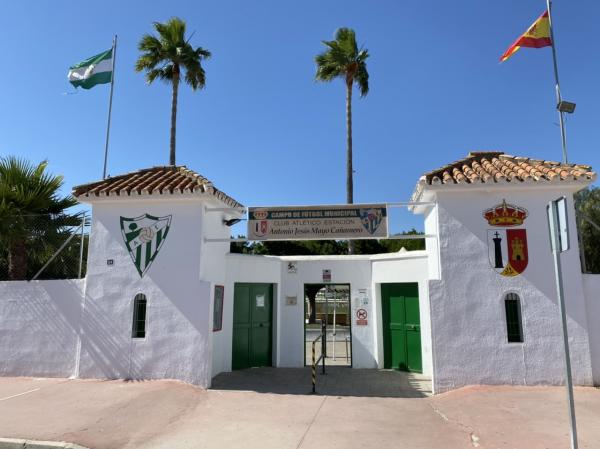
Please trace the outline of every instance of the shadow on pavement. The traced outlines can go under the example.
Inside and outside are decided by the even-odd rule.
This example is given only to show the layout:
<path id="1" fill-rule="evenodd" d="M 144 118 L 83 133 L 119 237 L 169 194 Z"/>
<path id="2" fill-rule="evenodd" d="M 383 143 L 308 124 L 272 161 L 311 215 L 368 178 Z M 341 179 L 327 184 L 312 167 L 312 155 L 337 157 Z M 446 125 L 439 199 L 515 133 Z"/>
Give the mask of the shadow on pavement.
<path id="1" fill-rule="evenodd" d="M 427 377 L 419 374 L 390 370 L 362 369 L 354 369 L 346 367 L 333 366 L 326 368 L 326 375 L 322 375 L 320 369 L 317 374 L 316 388 L 317 394 L 332 396 L 378 397 L 401 398 L 419 398 L 431 396 L 431 382 Z M 312 393 L 311 370 L 308 366 L 304 368 L 254 368 L 222 373 L 213 378 L 211 390 L 220 390 L 252 391 L 262 393 L 289 394 L 303 395 Z"/>

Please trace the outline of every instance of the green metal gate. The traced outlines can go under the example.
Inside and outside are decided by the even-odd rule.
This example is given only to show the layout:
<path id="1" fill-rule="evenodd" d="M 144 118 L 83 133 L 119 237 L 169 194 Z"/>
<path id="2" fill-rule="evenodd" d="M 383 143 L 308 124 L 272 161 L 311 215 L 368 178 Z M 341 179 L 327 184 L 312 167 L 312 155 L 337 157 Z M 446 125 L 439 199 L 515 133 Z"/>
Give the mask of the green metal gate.
<path id="1" fill-rule="evenodd" d="M 422 363 L 418 285 L 417 283 L 381 284 L 383 329 L 384 357 L 384 367 L 389 368 L 422 373 Z"/>
<path id="2" fill-rule="evenodd" d="M 254 367 L 272 366 L 272 306 L 273 288 L 272 284 L 236 283 L 234 291 L 233 335 L 232 350 L 232 370 Z"/>

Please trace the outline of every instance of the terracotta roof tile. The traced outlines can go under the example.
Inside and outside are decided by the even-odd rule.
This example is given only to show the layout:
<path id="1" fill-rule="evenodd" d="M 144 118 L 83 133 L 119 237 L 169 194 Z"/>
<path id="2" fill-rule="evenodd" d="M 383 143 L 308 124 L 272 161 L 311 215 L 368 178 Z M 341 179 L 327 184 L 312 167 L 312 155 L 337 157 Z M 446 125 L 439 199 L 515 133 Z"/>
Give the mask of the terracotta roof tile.
<path id="1" fill-rule="evenodd" d="M 159 166 L 108 178 L 104 180 L 73 187 L 73 195 L 78 198 L 111 197 L 129 197 L 139 195 L 197 194 L 210 194 L 228 206 L 234 208 L 243 208 L 244 206 L 215 187 L 208 179 L 184 166 Z"/>
<path id="2" fill-rule="evenodd" d="M 481 183 L 536 182 L 580 181 L 592 181 L 597 177 L 590 166 L 577 164 L 564 164 L 557 162 L 518 157 L 507 155 L 502 152 L 471 152 L 467 157 L 425 174 L 424 179 L 426 185 L 474 184 Z"/>

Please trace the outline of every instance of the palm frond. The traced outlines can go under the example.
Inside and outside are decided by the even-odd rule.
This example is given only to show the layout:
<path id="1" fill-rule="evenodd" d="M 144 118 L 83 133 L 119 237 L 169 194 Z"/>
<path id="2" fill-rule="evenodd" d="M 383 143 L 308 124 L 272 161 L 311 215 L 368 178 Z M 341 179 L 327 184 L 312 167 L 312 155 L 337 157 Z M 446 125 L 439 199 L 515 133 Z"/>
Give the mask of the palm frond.
<path id="1" fill-rule="evenodd" d="M 351 59 L 355 59 L 358 52 L 358 47 L 356 41 L 355 33 L 352 29 L 348 28 L 341 28 L 336 31 L 335 39 L 339 46 L 347 56 Z"/>
<path id="2" fill-rule="evenodd" d="M 58 214 L 67 216 L 65 210 L 77 204 L 76 199 L 69 195 L 63 197 L 58 194 L 63 185 L 63 177 L 49 174 L 46 170 L 48 161 L 44 161 L 37 165 L 11 155 L 10 157 L 0 158 L 0 220 L 3 240 L 10 240 L 26 231 L 23 221 L 24 217 L 35 216 L 46 214 Z"/>
<path id="3" fill-rule="evenodd" d="M 194 48 L 186 39 L 186 24 L 181 18 L 173 17 L 164 23 L 158 22 L 153 23 L 157 36 L 145 34 L 138 44 L 138 49 L 142 52 L 135 65 L 136 72 L 146 71 L 146 81 L 149 85 L 157 79 L 170 83 L 173 78 L 175 65 L 182 71 L 181 79 L 194 90 L 205 87 L 205 72 L 200 62 L 211 57 L 211 52 L 201 47 Z"/>
<path id="4" fill-rule="evenodd" d="M 323 81 L 330 81 L 336 78 L 341 78 L 350 83 L 356 83 L 362 96 L 366 95 L 369 89 L 368 82 L 369 77 L 365 60 L 369 57 L 368 50 L 358 48 L 355 32 L 349 28 L 339 28 L 335 34 L 335 39 L 331 41 L 322 41 L 322 43 L 327 49 L 316 56 L 315 61 L 317 68 L 315 76 L 316 80 Z"/>
<path id="5" fill-rule="evenodd" d="M 205 59 L 210 59 L 212 56 L 211 52 L 201 47 L 197 47 L 195 50 L 196 55 L 198 56 L 200 60 Z"/>
<path id="6" fill-rule="evenodd" d="M 162 48 L 160 40 L 154 36 L 149 34 L 144 34 L 138 44 L 138 50 L 144 52 L 148 52 L 153 53 L 160 52 Z"/>
<path id="7" fill-rule="evenodd" d="M 182 56 L 182 66 L 185 70 L 185 81 L 193 90 L 205 88 L 205 72 L 201 65 L 200 61 L 195 50 L 190 47 L 190 48 L 186 50 Z"/>
<path id="8" fill-rule="evenodd" d="M 183 46 L 186 41 L 185 37 L 186 25 L 185 21 L 177 17 L 171 17 L 166 23 L 154 22 L 154 26 L 157 32 L 159 33 L 161 42 L 164 44 L 170 45 L 174 44 L 177 46 Z"/>
<path id="9" fill-rule="evenodd" d="M 173 78 L 174 68 L 173 63 L 168 63 L 162 67 L 150 70 L 146 74 L 146 80 L 148 84 L 150 84 L 157 79 L 167 83 L 170 83 Z"/>
<path id="10" fill-rule="evenodd" d="M 357 70 L 354 79 L 359 89 L 361 97 L 367 96 L 369 89 L 369 74 L 367 70 L 365 62 L 359 62 Z"/>

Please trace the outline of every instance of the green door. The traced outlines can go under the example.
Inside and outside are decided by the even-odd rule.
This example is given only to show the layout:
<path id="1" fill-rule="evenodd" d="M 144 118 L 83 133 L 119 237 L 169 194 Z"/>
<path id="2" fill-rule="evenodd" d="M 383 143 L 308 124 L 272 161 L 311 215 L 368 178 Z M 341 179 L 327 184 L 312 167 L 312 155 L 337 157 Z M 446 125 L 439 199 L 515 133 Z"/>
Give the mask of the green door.
<path id="1" fill-rule="evenodd" d="M 234 297 L 233 332 L 232 355 L 232 370 L 254 367 L 272 366 L 272 295 L 273 289 L 271 284 L 263 284 L 241 283 L 235 284 Z"/>
<path id="2" fill-rule="evenodd" d="M 422 372 L 422 365 L 418 287 L 417 283 L 401 283 L 397 284 L 381 284 L 382 302 L 383 333 L 384 353 L 384 367 L 416 372 Z"/>

